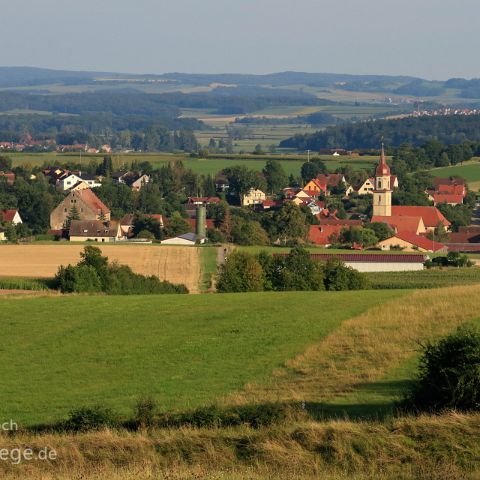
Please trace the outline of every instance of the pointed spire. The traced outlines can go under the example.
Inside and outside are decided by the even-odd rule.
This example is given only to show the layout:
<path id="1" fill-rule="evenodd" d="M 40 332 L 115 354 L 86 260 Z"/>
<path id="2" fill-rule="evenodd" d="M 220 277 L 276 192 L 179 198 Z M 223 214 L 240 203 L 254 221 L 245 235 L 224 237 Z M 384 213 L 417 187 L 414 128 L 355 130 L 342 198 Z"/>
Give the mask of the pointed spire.
<path id="1" fill-rule="evenodd" d="M 376 169 L 376 175 L 379 176 L 387 176 L 391 174 L 390 169 L 386 161 L 384 148 L 384 144 L 382 141 L 381 146 L 381 151 L 380 160 L 379 164 Z"/>

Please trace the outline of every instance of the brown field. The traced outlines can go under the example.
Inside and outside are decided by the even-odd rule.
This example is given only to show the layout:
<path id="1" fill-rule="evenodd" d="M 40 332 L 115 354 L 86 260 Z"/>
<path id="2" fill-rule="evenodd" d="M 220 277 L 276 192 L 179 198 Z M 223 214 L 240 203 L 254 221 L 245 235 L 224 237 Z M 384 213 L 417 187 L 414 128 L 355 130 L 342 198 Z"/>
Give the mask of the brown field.
<path id="1" fill-rule="evenodd" d="M 157 275 L 160 279 L 185 284 L 192 294 L 198 292 L 198 288 L 201 277 L 201 271 L 198 248 L 192 247 L 157 246 L 151 245 L 101 245 L 101 251 L 111 260 L 130 266 L 134 272 L 146 275 Z M 78 262 L 84 245 L 61 244 L 57 245 L 0 245 L 0 277 L 23 277 L 46 278 L 54 276 L 60 265 L 74 264 Z"/>

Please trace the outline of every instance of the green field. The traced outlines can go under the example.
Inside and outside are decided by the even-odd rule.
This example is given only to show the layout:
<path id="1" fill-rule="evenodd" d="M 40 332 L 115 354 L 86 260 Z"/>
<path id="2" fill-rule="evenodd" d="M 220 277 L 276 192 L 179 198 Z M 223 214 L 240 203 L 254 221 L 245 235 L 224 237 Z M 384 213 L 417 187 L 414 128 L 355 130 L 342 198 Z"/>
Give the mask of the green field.
<path id="1" fill-rule="evenodd" d="M 462 165 L 450 166 L 452 167 L 436 168 L 429 171 L 434 176 L 442 178 L 447 178 L 451 176 L 458 176 L 464 178 L 467 182 L 470 189 L 476 191 L 480 190 L 480 159 L 476 159 L 466 162 Z"/>
<path id="2" fill-rule="evenodd" d="M 371 288 L 382 289 L 398 289 L 410 288 L 414 289 L 437 288 L 458 285 L 466 285 L 476 283 L 480 283 L 480 268 L 436 268 L 422 271 L 402 272 L 384 272 L 368 273 L 367 276 L 370 282 Z"/>
<path id="3" fill-rule="evenodd" d="M 377 304 L 404 294 L 400 291 L 364 292 L 234 294 L 191 296 L 91 297 L 51 297 L 16 299 L 0 299 L 2 314 L 2 347 L 0 351 L 0 374 L 3 382 L 0 394 L 0 418 L 12 418 L 23 424 L 61 419 L 72 408 L 88 404 L 102 403 L 127 414 L 138 395 L 149 394 L 157 399 L 162 409 L 179 410 L 211 402 L 242 387 L 248 382 L 260 382 L 287 359 L 301 353 L 311 343 L 319 341 L 346 320 Z"/>
<path id="4" fill-rule="evenodd" d="M 112 158 L 115 169 L 127 167 L 133 162 L 149 161 L 154 167 L 158 168 L 174 160 L 181 160 L 187 168 L 192 169 L 196 174 L 213 175 L 225 168 L 237 165 L 243 165 L 258 171 L 262 170 L 267 158 L 278 159 L 288 175 L 292 174 L 299 177 L 302 164 L 307 160 L 307 155 L 292 155 L 286 154 L 263 156 L 258 157 L 254 155 L 231 155 L 227 156 L 217 155 L 206 158 L 191 158 L 186 154 L 150 153 L 136 154 L 113 154 Z M 95 155 L 91 154 L 81 155 L 76 154 L 36 153 L 13 153 L 8 155 L 12 158 L 13 166 L 30 166 L 55 165 L 67 163 L 79 163 L 86 166 L 92 163 L 99 163 L 103 158 L 102 154 Z M 357 157 L 341 156 L 343 157 L 320 156 L 331 173 L 338 168 L 349 165 L 356 169 L 371 169 L 378 158 L 369 156 Z"/>

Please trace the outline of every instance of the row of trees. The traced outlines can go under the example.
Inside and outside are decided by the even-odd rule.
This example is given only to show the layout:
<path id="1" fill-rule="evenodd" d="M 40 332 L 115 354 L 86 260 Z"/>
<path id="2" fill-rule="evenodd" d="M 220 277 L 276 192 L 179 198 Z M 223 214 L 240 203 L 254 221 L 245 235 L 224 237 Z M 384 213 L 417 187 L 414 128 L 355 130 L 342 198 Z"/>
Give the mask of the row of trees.
<path id="1" fill-rule="evenodd" d="M 52 285 L 63 293 L 100 293 L 125 295 L 130 294 L 155 294 L 178 293 L 189 293 L 185 285 L 175 285 L 165 281 L 161 281 L 155 276 L 145 276 L 136 274 L 127 266 L 108 262 L 108 257 L 102 256 L 101 251 L 98 247 L 87 246 L 81 254 L 81 261 L 76 265 L 60 266 Z"/>
<path id="2" fill-rule="evenodd" d="M 272 255 L 266 252 L 262 252 L 258 255 L 240 251 L 234 251 L 220 268 L 217 283 L 217 291 L 223 293 L 233 292 L 276 291 L 291 291 L 354 290 L 367 288 L 368 284 L 366 277 L 357 271 L 347 267 L 339 259 L 331 259 L 324 263 L 317 262 L 312 259 L 308 251 L 300 247 L 295 247 L 286 256 Z"/>

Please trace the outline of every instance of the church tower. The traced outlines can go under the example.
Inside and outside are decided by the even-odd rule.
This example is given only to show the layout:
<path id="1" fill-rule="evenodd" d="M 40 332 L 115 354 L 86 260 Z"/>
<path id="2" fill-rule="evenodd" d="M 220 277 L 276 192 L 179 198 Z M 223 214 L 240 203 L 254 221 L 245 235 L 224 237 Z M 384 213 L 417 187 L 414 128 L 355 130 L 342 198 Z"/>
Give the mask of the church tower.
<path id="1" fill-rule="evenodd" d="M 376 169 L 375 176 L 375 188 L 373 192 L 373 216 L 391 216 L 392 195 L 391 178 L 391 173 L 385 159 L 384 147 L 382 143 L 380 162 Z"/>

